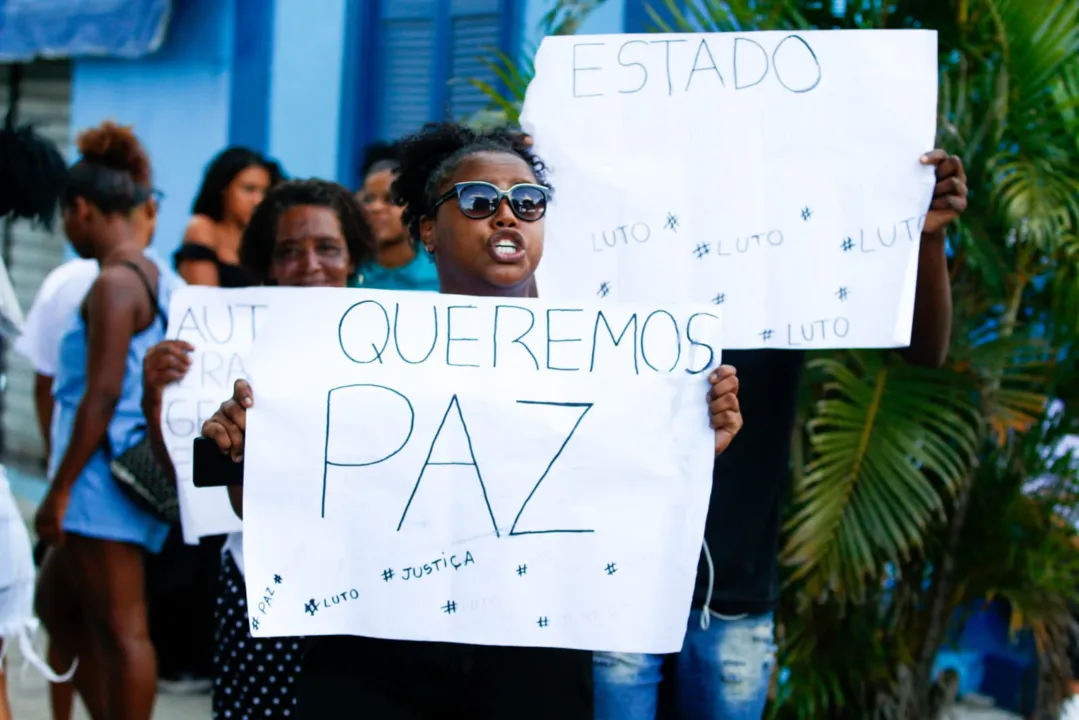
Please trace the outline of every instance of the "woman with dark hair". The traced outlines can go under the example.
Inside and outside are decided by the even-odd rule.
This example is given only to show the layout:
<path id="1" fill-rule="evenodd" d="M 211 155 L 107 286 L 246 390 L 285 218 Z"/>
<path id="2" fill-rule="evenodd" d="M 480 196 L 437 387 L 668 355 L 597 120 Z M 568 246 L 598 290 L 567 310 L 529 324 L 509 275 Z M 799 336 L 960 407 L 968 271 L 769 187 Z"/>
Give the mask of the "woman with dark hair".
<path id="1" fill-rule="evenodd" d="M 283 174 L 277 163 L 250 149 L 233 147 L 221 152 L 210 162 L 192 208 L 192 215 L 181 246 L 173 258 L 179 274 L 190 284 L 229 287 L 242 287 L 250 284 L 239 263 L 241 236 L 255 209 L 267 191 L 282 180 Z"/>
<path id="2" fill-rule="evenodd" d="M 504 720 L 590 720 L 593 716 L 592 653 L 553 648 L 480 646 L 446 643 L 396 641 L 359 637 L 322 637 L 312 640 L 302 662 L 298 707 L 301 718 L 321 719 L 359 711 L 372 718 Z M 405 207 L 404 222 L 435 260 L 442 293 L 522 298 L 534 291 L 533 275 L 544 253 L 544 221 L 549 194 L 544 167 L 519 132 L 500 130 L 480 133 L 455 124 L 434 124 L 400 142 L 400 170 L 393 190 Z M 202 433 L 234 458 L 242 458 L 246 410 L 255 403 L 249 383 L 237 381 L 233 395 L 203 427 Z M 708 399 L 717 455 L 724 450 L 741 427 L 734 368 L 722 367 L 712 373 Z"/>
<path id="3" fill-rule="evenodd" d="M 343 186 L 318 180 L 284 182 L 269 191 L 254 213 L 244 233 L 239 259 L 255 284 L 297 287 L 345 287 L 358 266 L 373 259 L 371 237 L 353 197 Z M 301 653 L 298 639 L 280 638 L 269 640 L 251 638 L 246 603 L 242 535 L 236 532 L 225 544 L 215 607 L 213 718 L 295 718 L 295 684 L 298 679 Z M 167 458 L 160 426 L 162 391 L 168 384 L 181 381 L 191 365 L 187 355 L 195 348 L 182 341 L 163 341 L 146 355 L 144 403 L 157 456 Z M 229 492 L 236 513 L 242 517 L 242 496 Z"/>
<path id="4" fill-rule="evenodd" d="M 37 533 L 49 545 L 38 587 L 38 611 L 52 639 L 71 644 L 71 654 L 82 659 L 74 683 L 93 717 L 117 720 L 149 720 L 155 699 L 156 657 L 148 635 L 143 554 L 159 552 L 170 527 L 126 496 L 108 464 L 139 441 L 145 422 L 140 405 L 142 390 L 142 359 L 147 349 L 163 338 L 167 324 L 163 309 L 168 307 L 172 291 L 181 281 L 165 266 L 144 253 L 145 243 L 135 225 L 135 213 L 151 197 L 149 157 L 130 128 L 105 123 L 78 136 L 79 160 L 71 167 L 62 203 L 64 231 L 78 255 L 97 260 L 101 269 L 78 313 L 62 337 L 54 391 L 53 458 L 50 468 L 51 485 L 35 517 Z M 75 598 L 74 613 L 64 612 L 52 602 L 56 597 Z"/>
<path id="5" fill-rule="evenodd" d="M 370 147 L 364 165 L 364 183 L 357 196 L 366 221 L 374 238 L 376 251 L 375 258 L 358 269 L 353 286 L 377 289 L 438 291 L 438 276 L 431 256 L 417 248 L 416 242 L 412 239 L 402 221 L 403 208 L 394 198 L 391 188 L 399 169 L 396 144 L 379 143 Z"/>
<path id="6" fill-rule="evenodd" d="M 151 634 L 158 653 L 161 689 L 165 692 L 196 693 L 210 691 L 212 649 L 210 645 L 214 589 L 220 566 L 219 561 L 223 540 L 222 536 L 204 537 L 197 546 L 185 545 L 179 528 L 174 528 L 161 553 L 149 563 Z M 192 207 L 192 215 L 181 246 L 174 255 L 175 268 L 188 284 L 227 287 L 243 287 L 252 283 L 238 262 L 241 237 L 255 209 L 267 191 L 281 180 L 282 174 L 278 165 L 255 151 L 240 147 L 230 147 L 219 153 L 209 164 Z"/>

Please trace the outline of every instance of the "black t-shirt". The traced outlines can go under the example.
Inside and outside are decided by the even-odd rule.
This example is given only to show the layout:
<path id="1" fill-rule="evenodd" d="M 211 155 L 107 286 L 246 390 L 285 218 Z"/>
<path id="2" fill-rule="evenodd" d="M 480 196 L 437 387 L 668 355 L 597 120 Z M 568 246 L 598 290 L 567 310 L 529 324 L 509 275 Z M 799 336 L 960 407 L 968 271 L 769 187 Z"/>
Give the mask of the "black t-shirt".
<path id="1" fill-rule="evenodd" d="M 434 718 L 441 720 L 590 720 L 593 716 L 592 653 L 574 650 L 464 645 L 444 643 L 397 641 L 341 636 L 308 639 L 297 686 L 297 707 L 299 720 L 341 717 L 369 717 L 384 720 Z"/>
<path id="2" fill-rule="evenodd" d="M 204 261 L 213 262 L 218 268 L 219 287 L 226 288 L 238 288 L 250 286 L 251 282 L 246 272 L 241 266 L 222 262 L 218 257 L 216 251 L 206 246 L 195 243 L 184 243 L 174 254 L 174 265 L 178 270 L 181 263 L 187 261 Z"/>
<path id="3" fill-rule="evenodd" d="M 715 463 L 712 493 L 706 522 L 705 537 L 714 567 L 714 584 L 709 605 L 715 612 L 732 615 L 765 613 L 773 610 L 778 599 L 777 559 L 782 505 L 788 489 L 790 476 L 790 450 L 804 357 L 802 351 L 753 350 L 723 352 L 723 363 L 735 366 L 740 381 L 739 400 L 744 422 L 740 433 Z M 694 596 L 694 608 L 702 608 L 707 598 L 709 569 L 702 551 Z"/>

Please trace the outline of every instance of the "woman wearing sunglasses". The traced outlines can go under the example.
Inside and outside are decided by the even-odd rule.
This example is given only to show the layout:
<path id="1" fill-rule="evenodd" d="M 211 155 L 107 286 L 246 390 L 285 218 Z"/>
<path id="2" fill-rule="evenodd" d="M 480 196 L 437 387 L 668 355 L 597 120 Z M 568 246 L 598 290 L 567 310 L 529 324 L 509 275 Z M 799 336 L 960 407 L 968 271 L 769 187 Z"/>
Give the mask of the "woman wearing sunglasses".
<path id="1" fill-rule="evenodd" d="M 564 649 L 504 647 L 385 640 L 359 637 L 314 638 L 303 660 L 298 692 L 299 718 L 322 719 L 346 713 L 383 720 L 465 718 L 471 720 L 592 719 L 593 713 L 591 653 Z M 544 165 L 530 150 L 521 134 L 505 130 L 479 133 L 455 124 L 434 124 L 400 142 L 400 173 L 394 185 L 396 197 L 405 207 L 404 219 L 411 233 L 434 256 L 442 293 L 482 296 L 526 297 L 534 293 L 533 275 L 542 257 L 545 216 L 549 194 Z M 214 439 L 222 452 L 241 458 L 245 410 L 254 403 L 250 386 L 240 381 L 233 395 L 203 428 L 203 435 Z M 717 452 L 724 450 L 741 426 L 733 367 L 713 372 L 709 402 Z"/>

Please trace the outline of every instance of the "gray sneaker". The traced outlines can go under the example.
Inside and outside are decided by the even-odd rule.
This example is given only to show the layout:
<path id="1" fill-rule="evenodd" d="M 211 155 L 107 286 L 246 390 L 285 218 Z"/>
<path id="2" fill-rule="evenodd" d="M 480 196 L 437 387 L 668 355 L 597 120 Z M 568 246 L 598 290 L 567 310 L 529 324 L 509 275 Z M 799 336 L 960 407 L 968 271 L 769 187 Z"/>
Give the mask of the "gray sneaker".
<path id="1" fill-rule="evenodd" d="M 185 695 L 201 695 L 210 693 L 214 682 L 208 678 L 199 678 L 185 674 L 167 678 L 159 678 L 157 685 L 158 689 L 162 694 Z"/>

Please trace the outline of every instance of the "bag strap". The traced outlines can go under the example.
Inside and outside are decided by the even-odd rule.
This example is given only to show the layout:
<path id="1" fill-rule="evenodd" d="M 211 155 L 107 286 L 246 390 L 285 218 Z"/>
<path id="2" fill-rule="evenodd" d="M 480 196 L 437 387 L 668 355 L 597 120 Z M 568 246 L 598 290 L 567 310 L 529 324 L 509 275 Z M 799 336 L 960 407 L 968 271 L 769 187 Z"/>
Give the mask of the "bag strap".
<path id="1" fill-rule="evenodd" d="M 168 327 L 168 319 L 157 300 L 157 295 L 153 284 L 143 269 L 132 261 L 127 260 L 123 260 L 118 263 L 131 269 L 136 273 L 146 290 L 156 317 L 160 319 L 166 332 Z M 111 445 L 111 440 L 106 432 L 104 447 L 107 456 L 110 460 L 114 458 Z M 145 428 L 145 424 L 141 427 Z"/>
<path id="2" fill-rule="evenodd" d="M 160 319 L 166 331 L 168 326 L 168 320 L 166 315 L 158 303 L 156 289 L 144 270 L 132 261 L 124 260 L 119 263 L 133 270 L 138 276 L 147 292 L 149 298 L 151 302 L 156 317 Z"/>

